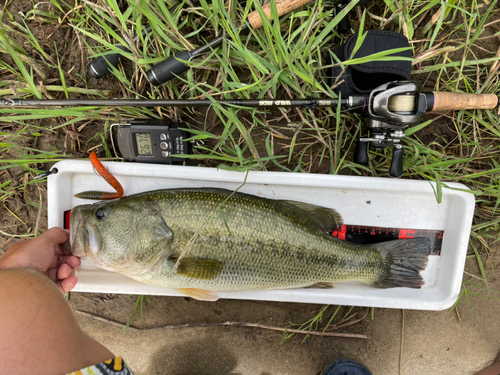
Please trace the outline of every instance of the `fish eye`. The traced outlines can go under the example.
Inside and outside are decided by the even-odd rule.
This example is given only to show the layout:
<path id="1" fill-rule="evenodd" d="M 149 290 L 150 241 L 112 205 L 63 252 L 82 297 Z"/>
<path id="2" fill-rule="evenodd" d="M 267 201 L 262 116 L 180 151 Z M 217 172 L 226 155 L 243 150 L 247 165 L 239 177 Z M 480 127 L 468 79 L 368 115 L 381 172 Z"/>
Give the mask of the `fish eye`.
<path id="1" fill-rule="evenodd" d="M 106 208 L 102 207 L 99 207 L 95 212 L 95 217 L 99 220 L 101 220 L 105 218 L 107 212 Z"/>

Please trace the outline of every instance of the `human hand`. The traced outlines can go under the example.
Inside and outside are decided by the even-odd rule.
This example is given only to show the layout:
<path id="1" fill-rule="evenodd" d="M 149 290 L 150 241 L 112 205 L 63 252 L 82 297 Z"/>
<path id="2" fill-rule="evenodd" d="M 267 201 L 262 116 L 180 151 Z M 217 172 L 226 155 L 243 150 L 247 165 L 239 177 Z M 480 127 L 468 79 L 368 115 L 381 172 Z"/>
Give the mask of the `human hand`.
<path id="1" fill-rule="evenodd" d="M 0 260 L 0 268 L 29 268 L 37 270 L 43 273 L 53 281 L 54 281 L 62 292 L 66 293 L 73 289 L 77 282 L 77 277 L 74 276 L 75 270 L 80 264 L 80 259 L 74 255 L 70 255 L 64 252 L 60 245 L 68 240 L 69 236 L 67 232 L 60 228 L 54 227 L 34 239 L 27 241 L 21 241 L 13 245 L 8 249 Z"/>

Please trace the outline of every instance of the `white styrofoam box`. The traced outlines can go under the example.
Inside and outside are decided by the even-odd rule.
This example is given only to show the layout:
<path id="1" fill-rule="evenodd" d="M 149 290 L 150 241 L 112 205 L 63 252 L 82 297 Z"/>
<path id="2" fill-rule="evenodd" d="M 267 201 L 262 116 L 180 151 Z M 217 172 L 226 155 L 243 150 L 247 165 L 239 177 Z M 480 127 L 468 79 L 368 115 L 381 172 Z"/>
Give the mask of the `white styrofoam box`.
<path id="1" fill-rule="evenodd" d="M 447 182 L 448 188 L 443 188 L 442 202 L 438 204 L 435 195 L 435 184 L 431 182 L 400 179 L 276 172 L 249 172 L 246 183 L 239 191 L 273 199 L 289 199 L 334 208 L 342 215 L 345 224 L 352 224 L 385 227 L 444 230 L 441 256 L 429 256 L 429 264 L 422 274 L 425 283 L 421 289 L 397 288 L 379 289 L 357 282 L 336 283 L 334 289 L 298 289 L 219 293 L 220 298 L 265 300 L 410 309 L 443 310 L 453 305 L 459 295 L 476 199 L 465 185 Z M 151 190 L 186 187 L 196 188 L 213 187 L 236 189 L 244 182 L 246 174 L 209 168 L 131 163 L 107 162 L 103 163 L 121 183 L 126 195 Z M 63 212 L 77 205 L 92 202 L 73 197 L 76 193 L 91 190 L 112 191 L 104 179 L 95 173 L 89 161 L 67 160 L 53 165 L 59 172 L 48 177 L 48 227 L 63 226 Z M 178 296 L 182 294 L 174 290 L 142 284 L 123 275 L 101 270 L 83 262 L 77 273 L 79 280 L 74 291 Z"/>

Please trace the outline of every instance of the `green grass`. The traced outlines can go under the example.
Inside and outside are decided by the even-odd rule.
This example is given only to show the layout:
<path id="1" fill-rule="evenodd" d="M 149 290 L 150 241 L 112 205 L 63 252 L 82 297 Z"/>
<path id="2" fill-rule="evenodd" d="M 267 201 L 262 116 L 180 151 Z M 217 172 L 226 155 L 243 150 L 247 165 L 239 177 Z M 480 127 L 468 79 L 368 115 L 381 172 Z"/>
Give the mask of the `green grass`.
<path id="1" fill-rule="evenodd" d="M 104 0 L 93 6 L 86 2 L 51 0 L 23 14 L 12 11 L 13 1 L 0 16 L 0 93 L 3 98 L 105 98 L 109 97 L 193 99 L 205 96 L 212 99 L 233 98 L 271 98 L 336 97 L 326 84 L 329 65 L 325 62 L 331 51 L 347 37 L 335 31 L 341 16 L 335 14 L 335 2 L 316 1 L 275 21 L 265 21 L 263 27 L 246 35 L 237 32 L 241 18 L 260 6 L 255 2 L 231 2 L 231 8 L 220 0 L 186 4 L 170 14 L 167 4 L 160 0 Z M 272 110 L 225 107 L 215 102 L 210 109 L 138 108 L 0 108 L 0 151 L 2 155 L 0 170 L 0 197 L 7 207 L 17 198 L 30 205 L 39 200 L 31 188 L 35 185 L 45 192 L 45 183 L 31 180 L 36 173 L 48 170 L 52 163 L 70 157 L 87 157 L 86 150 L 102 145 L 109 150 L 107 131 L 110 121 L 146 117 L 165 117 L 184 122 L 204 144 L 196 146 L 192 161 L 201 165 L 241 171 L 256 170 L 276 170 L 299 173 L 325 173 L 345 175 L 387 176 L 391 155 L 391 150 L 370 150 L 370 165 L 364 167 L 351 162 L 361 123 L 360 116 L 337 108 L 310 110 L 285 108 Z M 414 59 L 412 78 L 431 90 L 494 93 L 500 92 L 498 44 L 499 1 L 431 0 L 387 0 L 376 2 L 359 20 L 355 10 L 349 12 L 353 31 L 385 27 L 405 34 L 410 38 Z M 500 216 L 500 123 L 497 111 L 477 110 L 427 115 L 422 123 L 410 128 L 404 143 L 404 178 L 435 181 L 437 201 L 449 182 L 459 182 L 468 186 L 476 197 L 477 207 L 472 228 L 469 262 L 477 262 L 478 273 L 469 275 L 487 286 L 489 255 L 498 239 Z M 224 30 L 231 36 L 219 49 L 189 63 L 191 69 L 180 78 L 159 87 L 149 85 L 145 74 L 151 66 L 176 52 L 201 46 Z M 109 51 L 118 51 L 115 44 L 130 44 L 131 53 L 126 54 L 126 62 L 101 82 L 89 79 L 82 65 Z M 0 228 L 2 235 L 27 235 L 25 226 Z M 67 138 L 65 147 L 59 148 L 43 142 L 49 137 Z M 33 213 L 19 211 L 14 213 L 27 223 L 35 223 Z M 152 32 L 142 35 L 146 23 L 152 26 Z M 130 43 L 134 35 L 140 35 L 136 44 Z M 361 63 L 353 59 L 348 64 Z"/>
<path id="2" fill-rule="evenodd" d="M 138 308 L 139 308 L 141 319 L 144 321 L 143 309 L 144 305 L 144 300 L 150 302 L 148 296 L 144 295 L 141 295 L 137 296 L 136 302 L 129 318 L 124 329 L 124 334 L 126 333 L 136 313 Z"/>

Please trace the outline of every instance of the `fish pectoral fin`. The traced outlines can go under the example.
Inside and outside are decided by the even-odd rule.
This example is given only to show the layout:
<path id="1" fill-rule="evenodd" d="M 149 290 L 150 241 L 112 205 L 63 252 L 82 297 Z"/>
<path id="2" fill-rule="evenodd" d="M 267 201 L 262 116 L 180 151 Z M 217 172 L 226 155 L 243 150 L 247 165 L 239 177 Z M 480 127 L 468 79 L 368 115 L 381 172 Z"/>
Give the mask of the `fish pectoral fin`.
<path id="1" fill-rule="evenodd" d="M 221 272 L 223 267 L 223 263 L 217 260 L 207 258 L 203 258 L 190 256 L 184 256 L 179 262 L 176 273 L 179 275 L 191 278 L 202 280 L 211 280 L 216 278 Z M 175 264 L 178 260 L 173 257 L 169 257 L 169 261 Z"/>
<path id="2" fill-rule="evenodd" d="M 312 288 L 329 289 L 333 289 L 334 287 L 334 283 L 332 282 L 321 282 L 314 284 L 307 287 L 305 288 Z"/>
<path id="3" fill-rule="evenodd" d="M 175 289 L 179 292 L 183 294 L 198 300 L 207 301 L 217 301 L 219 298 L 218 294 L 212 291 L 200 289 L 192 288 L 183 288 L 179 289 Z"/>

